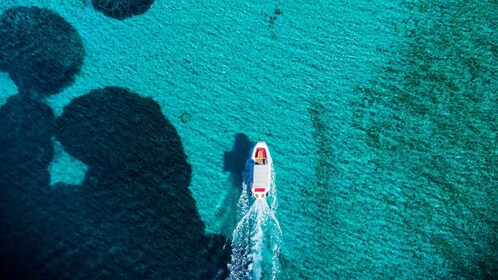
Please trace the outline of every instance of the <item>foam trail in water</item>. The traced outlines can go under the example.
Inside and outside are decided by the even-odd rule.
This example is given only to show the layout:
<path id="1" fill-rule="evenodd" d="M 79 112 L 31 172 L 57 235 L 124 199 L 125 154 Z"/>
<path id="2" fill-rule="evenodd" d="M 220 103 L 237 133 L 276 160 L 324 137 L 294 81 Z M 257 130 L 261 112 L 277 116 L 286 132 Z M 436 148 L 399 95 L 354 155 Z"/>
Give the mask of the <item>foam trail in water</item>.
<path id="1" fill-rule="evenodd" d="M 245 216 L 249 209 L 249 201 L 248 188 L 246 183 L 244 182 L 243 181 L 242 188 L 242 192 L 239 198 L 237 205 L 237 220 L 240 220 Z"/>
<path id="2" fill-rule="evenodd" d="M 272 249 L 272 279 L 277 279 L 277 275 L 280 270 L 280 249 L 281 237 L 282 233 L 280 228 L 279 223 L 275 216 L 278 206 L 277 192 L 276 179 L 275 181 L 276 174 L 273 166 L 273 162 L 271 162 L 270 165 L 271 178 L 270 181 L 270 197 L 272 200 L 270 209 L 271 209 L 270 213 L 276 225 L 276 229 L 271 229 L 278 232 L 273 234 L 273 238 L 278 239 L 273 242 L 274 244 L 271 249 Z"/>
<path id="3" fill-rule="evenodd" d="M 274 182 L 275 175 L 272 166 L 270 198 L 271 200 L 271 208 L 265 199 L 257 199 L 249 208 L 249 201 L 254 199 L 249 197 L 247 184 L 243 183 L 242 192 L 238 202 L 238 213 L 240 220 L 237 224 L 233 233 L 231 262 L 228 266 L 230 273 L 229 280 L 248 279 L 272 279 L 276 280 L 280 271 L 280 262 L 279 258 L 280 252 L 281 237 L 282 233 L 278 221 L 275 216 L 274 212 L 277 208 L 276 186 Z"/>
<path id="4" fill-rule="evenodd" d="M 274 162 L 270 162 L 270 176 L 271 174 L 270 181 L 270 198 L 272 199 L 271 206 L 271 210 L 274 212 L 272 213 L 276 213 L 278 206 L 277 193 L 277 189 L 275 181 L 276 174 L 274 170 L 273 163 Z"/>

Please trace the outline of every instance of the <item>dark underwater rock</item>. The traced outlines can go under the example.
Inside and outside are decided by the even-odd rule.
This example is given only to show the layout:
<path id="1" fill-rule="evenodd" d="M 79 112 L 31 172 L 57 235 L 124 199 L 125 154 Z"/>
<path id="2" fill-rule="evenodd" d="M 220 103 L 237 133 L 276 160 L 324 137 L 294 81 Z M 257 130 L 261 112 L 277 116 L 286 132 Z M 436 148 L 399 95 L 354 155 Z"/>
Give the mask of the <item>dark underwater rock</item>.
<path id="1" fill-rule="evenodd" d="M 192 117 L 192 116 L 189 112 L 185 111 L 180 115 L 181 122 L 186 124 L 187 123 L 191 121 Z"/>
<path id="2" fill-rule="evenodd" d="M 43 96 L 57 93 L 74 82 L 75 75 L 79 73 L 82 65 L 85 53 L 80 35 L 64 18 L 50 10 L 36 7 L 17 7 L 6 10 L 0 18 L 0 71 L 6 71 L 17 86 L 21 94 L 33 96 L 41 95 Z"/>
<path id="3" fill-rule="evenodd" d="M 120 20 L 121 20 L 145 13 L 151 6 L 155 0 L 92 0 L 92 4 L 95 9 L 103 12 L 106 16 Z"/>

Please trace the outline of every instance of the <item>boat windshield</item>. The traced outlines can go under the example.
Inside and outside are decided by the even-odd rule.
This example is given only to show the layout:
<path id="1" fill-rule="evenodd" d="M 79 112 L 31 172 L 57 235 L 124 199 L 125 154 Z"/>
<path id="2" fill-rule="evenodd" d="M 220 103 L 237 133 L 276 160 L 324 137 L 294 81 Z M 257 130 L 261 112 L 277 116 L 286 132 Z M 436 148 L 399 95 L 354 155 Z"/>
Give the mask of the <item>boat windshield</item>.
<path id="1" fill-rule="evenodd" d="M 258 148 L 256 152 L 256 158 L 255 160 L 256 164 L 261 165 L 265 165 L 266 163 L 266 154 L 264 149 Z"/>

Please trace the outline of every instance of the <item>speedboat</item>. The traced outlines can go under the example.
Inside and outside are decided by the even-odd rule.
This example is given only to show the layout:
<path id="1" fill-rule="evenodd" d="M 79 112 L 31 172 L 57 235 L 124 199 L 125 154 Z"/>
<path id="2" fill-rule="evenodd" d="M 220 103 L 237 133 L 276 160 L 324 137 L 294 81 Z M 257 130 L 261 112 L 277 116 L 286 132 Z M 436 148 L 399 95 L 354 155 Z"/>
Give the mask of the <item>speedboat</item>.
<path id="1" fill-rule="evenodd" d="M 267 144 L 263 141 L 259 141 L 255 146 L 251 152 L 251 172 L 250 176 L 251 180 L 251 189 L 253 196 L 257 199 L 262 199 L 268 197 L 270 189 L 271 175 L 271 165 L 272 161 L 269 150 Z"/>

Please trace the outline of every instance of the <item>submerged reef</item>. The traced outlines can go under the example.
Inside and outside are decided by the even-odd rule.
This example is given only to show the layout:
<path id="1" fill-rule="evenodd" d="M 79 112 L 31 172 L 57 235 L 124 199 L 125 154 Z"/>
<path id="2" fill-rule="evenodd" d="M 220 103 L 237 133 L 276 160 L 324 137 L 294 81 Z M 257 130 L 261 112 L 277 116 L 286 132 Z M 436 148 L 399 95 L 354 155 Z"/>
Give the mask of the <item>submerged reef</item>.
<path id="1" fill-rule="evenodd" d="M 316 222 L 313 233 L 309 238 L 309 243 L 311 248 L 333 248 L 335 245 L 332 237 L 336 229 L 338 219 L 335 214 L 337 211 L 334 196 L 338 195 L 335 186 L 331 183 L 333 178 L 338 172 L 336 167 L 337 163 L 337 156 L 333 146 L 332 135 L 333 131 L 330 127 L 330 115 L 326 106 L 317 99 L 311 101 L 307 110 L 309 114 L 313 128 L 312 137 L 317 146 L 317 157 L 315 165 L 315 187 L 311 188 L 302 188 L 301 192 L 306 200 L 302 200 L 302 204 L 301 208 L 305 210 L 306 215 Z M 306 268 L 312 270 L 319 260 L 312 257 L 301 262 Z M 288 265 L 293 265 L 292 261 L 288 260 Z M 334 277 L 339 277 L 336 273 Z"/>
<path id="2" fill-rule="evenodd" d="M 103 12 L 106 16 L 120 20 L 143 14 L 149 9 L 154 2 L 154 0 L 92 0 L 92 4 L 95 9 Z"/>
<path id="3" fill-rule="evenodd" d="M 413 12 L 398 30 L 407 42 L 393 55 L 400 58 L 390 62 L 377 77 L 368 84 L 359 86 L 357 92 L 362 96 L 354 117 L 356 127 L 365 132 L 367 143 L 375 153 L 372 162 L 380 173 L 399 175 L 396 190 L 403 199 L 392 200 L 386 197 L 392 208 L 386 213 L 394 219 L 402 219 L 405 246 L 412 246 L 414 267 L 422 267 L 427 260 L 427 252 L 416 247 L 416 238 L 421 238 L 443 258 L 443 268 L 439 275 L 447 278 L 490 279 L 498 276 L 498 192 L 496 188 L 498 159 L 496 147 L 496 130 L 498 101 L 496 75 L 498 71 L 498 55 L 496 51 L 496 33 L 498 29 L 495 12 L 498 8 L 496 1 L 459 1 L 454 5 L 443 5 L 430 1 L 409 4 L 407 8 Z"/>
<path id="4" fill-rule="evenodd" d="M 74 82 L 75 75 L 79 73 L 82 65 L 85 53 L 83 44 L 80 35 L 64 18 L 50 10 L 36 7 L 17 7 L 6 10 L 0 17 L 0 37 L 2 41 L 0 45 L 0 71 L 6 71 L 17 86 L 20 94 L 32 96 L 44 96 L 57 93 Z"/>

